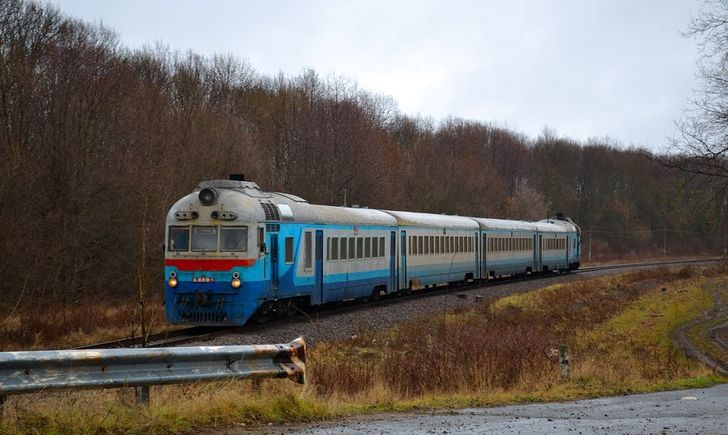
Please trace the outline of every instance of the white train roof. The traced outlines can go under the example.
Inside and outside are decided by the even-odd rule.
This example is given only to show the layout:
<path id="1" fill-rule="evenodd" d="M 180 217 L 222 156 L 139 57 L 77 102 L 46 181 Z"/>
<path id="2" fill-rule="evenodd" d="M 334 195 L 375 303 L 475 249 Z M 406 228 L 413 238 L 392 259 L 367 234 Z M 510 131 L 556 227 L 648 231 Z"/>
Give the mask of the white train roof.
<path id="1" fill-rule="evenodd" d="M 523 231 L 536 231 L 537 227 L 535 223 L 522 221 L 499 219 L 473 217 L 472 219 L 477 222 L 481 230 L 500 230 Z"/>
<path id="2" fill-rule="evenodd" d="M 304 204 L 297 203 L 288 205 L 292 211 L 292 220 L 296 222 L 303 222 L 345 225 L 391 226 L 393 227 L 397 225 L 396 220 L 388 214 L 375 209 L 355 208 Z M 275 201 L 280 208 L 283 208 L 278 201 Z"/>
<path id="3" fill-rule="evenodd" d="M 551 229 L 549 230 L 545 229 L 540 231 L 572 232 L 580 232 L 580 228 L 568 218 L 565 218 L 569 220 L 553 219 L 547 219 L 537 222 L 538 225 L 541 225 L 545 228 L 559 228 L 557 229 Z"/>
<path id="4" fill-rule="evenodd" d="M 479 218 L 475 217 L 473 219 L 480 225 L 481 230 L 531 231 L 548 232 L 555 232 L 559 233 L 566 232 L 572 232 L 577 230 L 574 224 L 567 221 L 557 220 L 544 220 L 536 222 L 531 222 L 512 220 L 485 218 Z"/>
<path id="5" fill-rule="evenodd" d="M 411 226 L 443 228 L 474 229 L 472 230 L 478 230 L 478 224 L 472 219 L 467 217 L 424 213 L 396 211 L 384 210 L 388 214 L 392 215 L 400 226 Z"/>
<path id="6" fill-rule="evenodd" d="M 168 213 L 167 220 L 170 224 L 177 222 L 174 214 L 178 211 L 198 211 L 201 221 L 207 219 L 212 211 L 224 209 L 236 212 L 240 220 L 258 222 L 275 220 L 338 225 L 398 226 L 468 229 L 553 232 L 557 233 L 579 231 L 578 227 L 570 220 L 548 219 L 537 222 L 458 216 L 439 214 L 330 206 L 309 204 L 306 200 L 291 194 L 263 191 L 253 182 L 233 180 L 211 180 L 200 183 L 193 192 L 178 200 Z M 219 193 L 216 203 L 210 206 L 204 206 L 199 203 L 198 197 L 199 191 L 206 188 L 213 188 Z"/>

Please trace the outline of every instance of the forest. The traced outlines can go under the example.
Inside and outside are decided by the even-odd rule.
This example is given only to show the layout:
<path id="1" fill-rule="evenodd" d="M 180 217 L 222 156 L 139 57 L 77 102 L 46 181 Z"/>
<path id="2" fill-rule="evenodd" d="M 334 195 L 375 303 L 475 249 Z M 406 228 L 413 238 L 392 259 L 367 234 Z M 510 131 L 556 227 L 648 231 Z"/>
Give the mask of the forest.
<path id="1" fill-rule="evenodd" d="M 484 120 L 415 118 L 398 110 L 397 102 L 344 78 L 304 70 L 296 75 L 265 76 L 244 60 L 226 54 L 207 57 L 190 52 L 176 52 L 160 44 L 136 50 L 123 47 L 113 29 L 77 20 L 48 5 L 17 0 L 0 0 L 0 221 L 5 223 L 0 235 L 0 314 L 17 306 L 45 303 L 74 305 L 91 298 L 130 298 L 141 288 L 153 295 L 162 295 L 164 219 L 171 204 L 202 181 L 240 172 L 266 190 L 293 193 L 314 203 L 501 218 L 539 220 L 559 212 L 571 217 L 582 229 L 584 260 L 710 254 L 720 254 L 726 246 L 728 203 L 725 191 L 702 174 L 679 171 L 673 163 L 681 158 L 600 137 L 580 142 L 546 129 L 536 139 Z"/>

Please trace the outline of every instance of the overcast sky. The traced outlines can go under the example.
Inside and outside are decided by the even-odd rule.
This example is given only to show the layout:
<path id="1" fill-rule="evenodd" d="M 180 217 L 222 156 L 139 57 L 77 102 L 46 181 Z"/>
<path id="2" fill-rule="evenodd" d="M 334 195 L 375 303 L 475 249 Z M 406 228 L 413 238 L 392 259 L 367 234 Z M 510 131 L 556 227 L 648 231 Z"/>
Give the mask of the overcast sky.
<path id="1" fill-rule="evenodd" d="M 191 50 L 201 54 L 230 53 L 248 61 L 259 73 L 296 75 L 308 67 L 324 76 L 333 74 L 353 79 L 368 91 L 394 96 L 402 112 L 441 120 L 449 116 L 492 122 L 536 137 L 547 126 L 558 134 L 582 140 L 608 136 L 626 145 L 646 146 L 658 151 L 675 132 L 674 123 L 692 92 L 699 84 L 695 77 L 696 43 L 680 35 L 703 4 L 698 0 L 582 0 L 422 1 L 368 0 L 346 1 L 122 0 L 53 0 L 65 13 L 115 28 L 125 46 L 138 47 L 160 41 L 174 49 Z"/>

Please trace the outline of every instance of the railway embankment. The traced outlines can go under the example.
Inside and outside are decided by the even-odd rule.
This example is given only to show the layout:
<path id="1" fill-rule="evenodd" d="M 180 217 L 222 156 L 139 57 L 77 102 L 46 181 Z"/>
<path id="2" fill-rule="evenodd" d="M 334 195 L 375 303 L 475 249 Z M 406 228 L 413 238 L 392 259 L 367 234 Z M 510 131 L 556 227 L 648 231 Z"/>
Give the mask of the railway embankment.
<path id="1" fill-rule="evenodd" d="M 728 287 L 728 266 L 661 268 L 554 283 L 546 280 L 541 288 L 500 298 L 483 298 L 479 303 L 423 313 L 381 329 L 365 327 L 344 338 L 321 340 L 309 351 L 307 386 L 278 381 L 215 383 L 174 387 L 159 387 L 149 408 L 136 407 L 132 391 L 120 390 L 76 392 L 12 397 L 7 401 L 0 431 L 12 433 L 32 430 L 51 432 L 182 432 L 218 428 L 230 431 L 287 423 L 316 421 L 357 414 L 553 401 L 705 386 L 726 381 L 715 369 L 687 356 L 672 339 L 678 329 L 694 319 L 708 319 L 706 313 L 721 313 L 721 300 L 716 298 Z M 570 349 L 569 375 L 563 377 L 557 352 L 561 345 Z M 709 335 L 720 329 L 721 323 L 702 323 L 693 327 Z M 693 345 L 705 349 L 707 342 L 694 338 Z M 696 329 L 689 329 L 685 335 L 693 337 Z"/>

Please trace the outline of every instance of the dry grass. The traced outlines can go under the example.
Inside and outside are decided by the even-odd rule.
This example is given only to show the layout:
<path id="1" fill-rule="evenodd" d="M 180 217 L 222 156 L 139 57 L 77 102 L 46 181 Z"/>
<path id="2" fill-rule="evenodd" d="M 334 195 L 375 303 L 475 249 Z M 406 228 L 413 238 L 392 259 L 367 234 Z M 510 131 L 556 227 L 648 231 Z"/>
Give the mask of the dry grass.
<path id="1" fill-rule="evenodd" d="M 707 368 L 688 359 L 674 349 L 669 339 L 671 329 L 711 307 L 712 300 L 704 285 L 709 282 L 728 282 L 728 267 L 660 269 L 555 286 L 483 304 L 474 309 L 418 319 L 380 333 L 362 334 L 351 340 L 316 345 L 308 354 L 308 384 L 304 387 L 274 379 L 257 384 L 242 382 L 153 388 L 150 408 L 137 408 L 130 390 L 94 391 L 36 395 L 11 398 L 0 432 L 155 432 L 160 433 L 258 426 L 271 423 L 310 421 L 355 413 L 561 400 L 677 388 L 706 386 L 723 381 Z M 558 366 L 551 351 L 562 342 L 572 348 L 572 377 L 560 379 Z"/>
<path id="2" fill-rule="evenodd" d="M 139 316 L 134 301 L 94 300 L 67 307 L 35 305 L 24 307 L 8 314 L 0 315 L 0 351 L 58 348 L 67 348 L 139 335 Z M 152 330 L 157 331 L 170 328 L 165 322 L 164 309 L 160 300 L 147 302 L 147 318 L 151 325 Z"/>
<path id="3" fill-rule="evenodd" d="M 623 384 L 627 378 L 619 367 L 630 373 L 637 368 L 637 378 L 629 378 L 629 382 L 660 382 L 710 374 L 704 368 L 680 356 L 669 345 L 668 331 L 710 306 L 710 297 L 691 283 L 697 273 L 691 268 L 652 270 L 556 286 L 487 303 L 467 312 L 413 320 L 383 334 L 364 335 L 354 340 L 317 346 L 311 378 L 322 396 L 360 397 L 379 396 L 399 400 L 421 396 L 458 394 L 477 395 L 497 391 L 544 391 L 561 383 L 552 350 L 562 343 L 570 344 L 576 357 L 575 375 L 582 380 L 587 377 L 596 385 Z M 643 329 L 651 332 L 639 341 L 624 341 Z M 647 367 L 654 367 L 654 373 L 648 372 Z M 629 359 L 624 358 L 626 353 L 634 356 Z M 682 292 L 690 284 L 691 291 Z"/>

